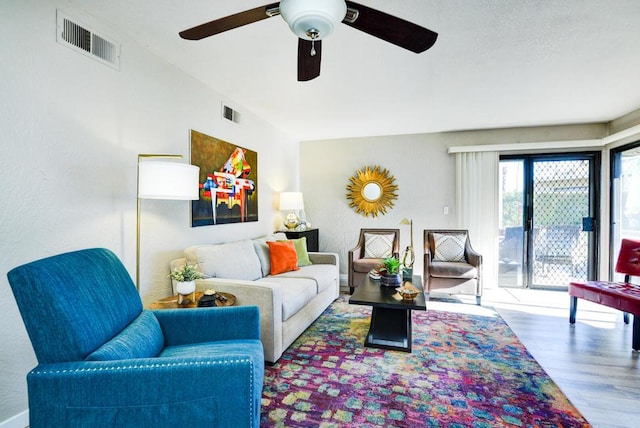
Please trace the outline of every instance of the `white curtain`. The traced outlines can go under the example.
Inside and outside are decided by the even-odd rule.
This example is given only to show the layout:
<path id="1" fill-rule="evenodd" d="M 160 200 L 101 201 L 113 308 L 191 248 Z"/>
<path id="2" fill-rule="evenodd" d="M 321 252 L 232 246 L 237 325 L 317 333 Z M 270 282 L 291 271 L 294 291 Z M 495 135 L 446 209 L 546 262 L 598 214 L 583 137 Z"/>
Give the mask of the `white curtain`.
<path id="1" fill-rule="evenodd" d="M 499 175 L 499 154 L 495 152 L 478 152 L 456 153 L 456 203 L 458 228 L 469 229 L 469 235 L 473 248 L 483 256 L 483 283 L 486 288 L 497 288 L 498 237 Z"/>

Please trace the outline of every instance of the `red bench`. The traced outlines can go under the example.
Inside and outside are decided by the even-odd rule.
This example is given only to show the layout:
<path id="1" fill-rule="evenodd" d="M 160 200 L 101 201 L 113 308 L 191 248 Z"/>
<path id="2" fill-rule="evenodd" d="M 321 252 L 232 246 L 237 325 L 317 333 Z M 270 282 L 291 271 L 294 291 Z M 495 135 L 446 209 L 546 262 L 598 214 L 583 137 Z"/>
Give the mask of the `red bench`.
<path id="1" fill-rule="evenodd" d="M 634 314 L 632 348 L 640 352 L 640 286 L 630 283 L 630 276 L 640 276 L 640 242 L 623 238 L 620 252 L 616 266 L 616 272 L 625 274 L 624 282 L 591 281 L 583 282 L 571 282 L 569 286 L 570 302 L 570 323 L 575 325 L 578 298 L 597 303 L 623 311 L 625 323 L 629 323 L 628 313 Z"/>

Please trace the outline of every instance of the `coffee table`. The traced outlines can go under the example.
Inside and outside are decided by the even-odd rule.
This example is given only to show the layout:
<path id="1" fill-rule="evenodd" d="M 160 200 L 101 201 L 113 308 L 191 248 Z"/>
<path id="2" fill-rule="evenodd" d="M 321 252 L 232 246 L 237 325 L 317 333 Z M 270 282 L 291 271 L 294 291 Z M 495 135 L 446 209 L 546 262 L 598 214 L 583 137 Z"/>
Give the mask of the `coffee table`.
<path id="1" fill-rule="evenodd" d="M 374 280 L 367 276 L 349 298 L 349 304 L 372 306 L 372 313 L 370 327 L 364 345 L 370 347 L 394 350 L 406 352 L 412 352 L 412 333 L 411 310 L 426 310 L 425 296 L 423 292 L 421 276 L 413 276 L 410 282 L 421 293 L 412 301 L 404 301 L 397 292 L 395 287 L 382 286 L 379 280 Z"/>

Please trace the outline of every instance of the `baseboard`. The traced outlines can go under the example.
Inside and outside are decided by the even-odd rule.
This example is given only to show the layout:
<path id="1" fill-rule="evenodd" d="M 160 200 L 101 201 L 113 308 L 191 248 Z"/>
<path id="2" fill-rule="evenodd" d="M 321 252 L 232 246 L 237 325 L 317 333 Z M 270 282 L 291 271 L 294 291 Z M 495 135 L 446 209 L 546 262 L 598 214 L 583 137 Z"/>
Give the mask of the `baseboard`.
<path id="1" fill-rule="evenodd" d="M 30 411 L 26 410 L 0 423 L 0 428 L 29 428 L 29 412 Z"/>
<path id="2" fill-rule="evenodd" d="M 340 274 L 339 277 L 339 293 L 342 294 L 348 293 L 349 289 L 348 284 L 348 275 L 344 274 Z"/>
<path id="3" fill-rule="evenodd" d="M 348 275 L 346 274 L 340 274 L 339 277 L 339 282 L 340 287 L 347 287 L 348 289 Z"/>

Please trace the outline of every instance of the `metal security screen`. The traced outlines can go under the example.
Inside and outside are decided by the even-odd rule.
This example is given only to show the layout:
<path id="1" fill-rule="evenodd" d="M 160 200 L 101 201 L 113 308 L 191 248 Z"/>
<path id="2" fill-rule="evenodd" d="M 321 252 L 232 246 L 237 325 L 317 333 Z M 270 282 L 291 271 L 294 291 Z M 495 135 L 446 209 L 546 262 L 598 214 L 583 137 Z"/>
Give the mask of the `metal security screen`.
<path id="1" fill-rule="evenodd" d="M 588 271 L 588 232 L 583 232 L 583 218 L 589 218 L 590 195 L 589 190 L 589 160 L 554 160 L 533 162 L 533 260 L 534 266 L 531 287 L 552 287 L 559 286 L 566 287 L 570 279 L 586 280 Z"/>

